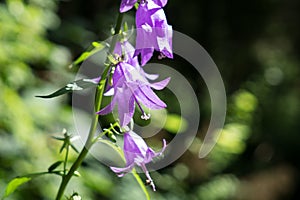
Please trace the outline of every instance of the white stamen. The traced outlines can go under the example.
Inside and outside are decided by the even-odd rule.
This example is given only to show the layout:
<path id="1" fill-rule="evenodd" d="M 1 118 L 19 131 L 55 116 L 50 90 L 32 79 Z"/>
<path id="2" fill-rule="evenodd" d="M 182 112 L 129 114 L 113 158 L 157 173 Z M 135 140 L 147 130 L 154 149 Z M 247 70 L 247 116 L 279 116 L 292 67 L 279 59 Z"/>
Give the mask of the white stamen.
<path id="1" fill-rule="evenodd" d="M 143 113 L 143 115 L 141 115 L 141 119 L 146 120 L 150 119 L 151 116 L 149 112 L 149 114 Z"/>

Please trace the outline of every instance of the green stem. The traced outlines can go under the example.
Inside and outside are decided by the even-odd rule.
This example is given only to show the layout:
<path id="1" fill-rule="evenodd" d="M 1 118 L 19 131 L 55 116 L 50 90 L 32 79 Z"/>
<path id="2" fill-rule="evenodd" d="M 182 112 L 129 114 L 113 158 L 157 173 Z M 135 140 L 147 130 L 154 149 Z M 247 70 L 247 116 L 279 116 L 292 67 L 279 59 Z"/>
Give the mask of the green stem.
<path id="1" fill-rule="evenodd" d="M 146 187 L 141 178 L 136 171 L 135 167 L 132 171 L 132 173 L 134 177 L 143 191 L 145 195 L 147 200 L 150 200 L 150 196 L 148 192 Z"/>
<path id="2" fill-rule="evenodd" d="M 65 160 L 64 161 L 63 166 L 64 164 L 63 168 L 64 172 L 64 177 L 66 175 L 67 171 L 67 160 L 68 162 L 69 149 L 70 145 L 68 144 L 66 148 Z"/>
<path id="3" fill-rule="evenodd" d="M 93 143 L 93 140 L 97 126 L 99 115 L 95 113 L 93 116 L 92 122 L 90 127 L 89 134 L 84 147 L 66 175 L 63 178 L 56 197 L 56 200 L 60 200 L 64 193 L 66 187 L 72 177 L 74 173 L 79 167 L 86 156 L 89 150 Z M 95 99 L 95 112 L 100 110 L 106 81 L 107 81 L 107 74 L 109 70 L 110 66 L 107 66 L 101 76 L 101 79 L 98 86 L 96 90 Z M 115 29 L 115 34 L 119 34 L 121 27 L 123 19 L 123 14 L 119 13 L 116 26 Z M 109 49 L 109 53 L 112 53 L 117 42 L 118 36 L 113 36 L 112 41 Z"/>

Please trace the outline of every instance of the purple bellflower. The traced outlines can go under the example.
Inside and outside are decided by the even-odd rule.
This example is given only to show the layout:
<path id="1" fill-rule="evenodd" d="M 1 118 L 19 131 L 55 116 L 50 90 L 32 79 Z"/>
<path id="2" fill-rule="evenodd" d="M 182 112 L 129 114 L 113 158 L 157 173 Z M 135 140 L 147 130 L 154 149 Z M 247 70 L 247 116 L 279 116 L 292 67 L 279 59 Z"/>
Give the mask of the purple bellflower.
<path id="1" fill-rule="evenodd" d="M 135 55 L 141 54 L 141 65 L 144 66 L 151 58 L 153 54 L 154 50 L 159 51 L 162 55 L 159 57 L 164 57 L 173 58 L 172 45 L 172 26 L 168 25 L 166 17 L 164 12 L 162 8 L 154 2 L 166 3 L 166 1 L 152 1 L 148 0 L 150 1 L 141 2 L 139 7 L 136 13 L 136 25 L 137 29 L 136 46 L 136 50 Z"/>
<path id="2" fill-rule="evenodd" d="M 138 135 L 132 131 L 131 131 L 124 133 L 124 144 L 123 149 L 126 162 L 126 166 L 124 168 L 114 167 L 110 167 L 112 171 L 113 171 L 118 174 L 120 178 L 133 169 L 135 165 L 141 167 L 147 178 L 154 191 L 155 191 L 155 186 L 149 173 L 149 172 L 146 167 L 146 164 L 151 162 L 153 158 L 161 155 L 164 151 L 166 147 L 166 142 L 167 141 L 163 140 L 163 147 L 161 151 L 159 152 L 155 152 L 150 148 L 147 145 L 143 139 Z"/>
<path id="3" fill-rule="evenodd" d="M 126 12 L 131 9 L 138 0 L 122 0 L 120 8 L 120 11 L 121 13 Z M 164 7 L 166 5 L 167 1 L 168 0 L 141 0 L 141 2 L 152 1 L 156 4 L 161 7 Z"/>
<path id="4" fill-rule="evenodd" d="M 142 104 L 150 109 L 161 109 L 166 107 L 166 104 L 162 101 L 159 98 L 153 91 L 152 88 L 156 90 L 161 90 L 169 83 L 170 77 L 162 81 L 154 83 L 149 83 L 141 67 L 135 67 L 125 62 L 119 62 L 116 67 L 112 78 L 113 82 L 112 89 L 113 97 L 111 103 L 98 112 L 96 113 L 103 115 L 110 113 L 117 103 L 118 107 L 118 112 L 120 123 L 122 127 L 126 126 L 131 120 L 133 116 L 135 108 L 135 104 L 137 104 L 142 113 L 141 118 L 146 120 L 150 118 L 150 114 L 147 114 L 143 109 L 141 105 Z"/>

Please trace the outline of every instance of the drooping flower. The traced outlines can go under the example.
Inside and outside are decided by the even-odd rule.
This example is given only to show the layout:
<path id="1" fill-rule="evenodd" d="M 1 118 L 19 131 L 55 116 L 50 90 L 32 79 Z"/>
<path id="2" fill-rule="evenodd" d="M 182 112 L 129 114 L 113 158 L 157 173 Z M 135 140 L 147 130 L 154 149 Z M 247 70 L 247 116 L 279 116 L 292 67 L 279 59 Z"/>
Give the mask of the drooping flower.
<path id="1" fill-rule="evenodd" d="M 154 83 L 150 83 L 147 79 L 141 67 L 137 66 L 133 66 L 125 62 L 121 62 L 117 64 L 112 80 L 113 80 L 112 90 L 113 89 L 112 93 L 113 97 L 111 103 L 98 112 L 96 113 L 103 115 L 110 113 L 117 103 L 118 107 L 118 111 L 120 123 L 122 127 L 127 125 L 131 120 L 133 116 L 135 108 L 135 104 L 137 104 L 142 113 L 141 118 L 146 120 L 150 118 L 150 114 L 147 114 L 142 108 L 141 104 L 150 109 L 161 109 L 166 107 L 166 104 L 162 101 L 159 98 L 153 91 L 152 88 L 156 90 L 161 90 L 169 83 L 170 77 L 162 81 Z"/>
<path id="2" fill-rule="evenodd" d="M 155 191 L 155 186 L 149 173 L 149 172 L 146 167 L 146 164 L 151 162 L 153 158 L 161 155 L 164 151 L 166 147 L 166 142 L 167 141 L 163 140 L 163 146 L 162 150 L 158 152 L 154 152 L 150 147 L 148 147 L 144 140 L 138 135 L 132 131 L 131 131 L 124 133 L 124 145 L 123 149 L 126 162 L 126 166 L 124 168 L 114 167 L 110 167 L 112 171 L 113 171 L 118 174 L 120 178 L 133 169 L 135 165 L 141 167 L 147 178 L 154 191 Z"/>
<path id="3" fill-rule="evenodd" d="M 172 45 L 172 36 L 173 32 L 172 30 L 172 26 L 168 25 L 166 17 L 164 12 L 162 8 L 154 2 L 161 2 L 162 6 L 167 1 L 157 1 L 153 2 L 149 0 L 141 3 L 136 13 L 136 25 L 137 29 L 136 46 L 136 50 L 135 55 L 141 54 L 141 63 L 143 67 L 151 58 L 153 54 L 154 50 L 159 51 L 163 57 L 173 58 Z"/>
<path id="4" fill-rule="evenodd" d="M 137 1 L 138 0 L 122 0 L 120 8 L 120 11 L 121 13 L 126 12 L 131 9 L 132 9 L 132 8 Z M 140 0 L 143 2 L 149 1 L 153 1 L 156 4 L 161 7 L 164 7 L 166 5 L 167 1 L 168 0 Z"/>

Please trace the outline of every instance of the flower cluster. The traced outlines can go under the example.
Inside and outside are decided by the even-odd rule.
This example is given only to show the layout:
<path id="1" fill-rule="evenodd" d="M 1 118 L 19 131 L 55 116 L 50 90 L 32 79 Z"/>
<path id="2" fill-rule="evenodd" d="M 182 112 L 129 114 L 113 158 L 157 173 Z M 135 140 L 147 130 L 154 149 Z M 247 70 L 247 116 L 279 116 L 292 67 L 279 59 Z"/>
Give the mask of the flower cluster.
<path id="1" fill-rule="evenodd" d="M 122 0 L 120 8 L 120 12 L 125 12 L 133 8 L 135 4 L 138 5 L 136 13 L 136 25 L 137 31 L 135 48 L 125 39 L 117 43 L 114 50 L 114 55 L 118 58 L 116 63 L 111 70 L 112 74 L 111 84 L 107 86 L 107 91 L 104 95 L 113 96 L 111 103 L 96 113 L 104 115 L 112 112 L 116 105 L 118 108 L 118 116 L 121 127 L 126 127 L 132 120 L 136 105 L 141 110 L 142 114 L 141 118 L 145 120 L 150 119 L 150 114 L 145 112 L 142 105 L 150 109 L 161 109 L 167 106 L 153 91 L 153 89 L 158 90 L 164 89 L 170 80 L 169 78 L 159 82 L 149 83 L 154 80 L 159 76 L 145 73 L 142 67 L 152 58 L 154 50 L 160 53 L 159 58 L 167 57 L 173 59 L 172 44 L 172 26 L 168 25 L 166 17 L 162 7 L 166 6 L 167 0 L 138 0 Z M 154 184 L 146 167 L 147 163 L 151 162 L 153 158 L 162 154 L 166 146 L 165 140 L 163 140 L 163 148 L 159 153 L 155 153 L 152 149 L 148 147 L 144 140 L 131 130 L 124 133 L 124 147 L 123 149 L 127 165 L 123 168 L 111 167 L 112 170 L 120 176 L 132 170 L 135 165 L 140 166 L 146 175 L 151 186 L 155 190 Z M 137 59 L 140 55 L 141 62 Z"/>

